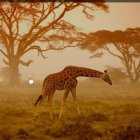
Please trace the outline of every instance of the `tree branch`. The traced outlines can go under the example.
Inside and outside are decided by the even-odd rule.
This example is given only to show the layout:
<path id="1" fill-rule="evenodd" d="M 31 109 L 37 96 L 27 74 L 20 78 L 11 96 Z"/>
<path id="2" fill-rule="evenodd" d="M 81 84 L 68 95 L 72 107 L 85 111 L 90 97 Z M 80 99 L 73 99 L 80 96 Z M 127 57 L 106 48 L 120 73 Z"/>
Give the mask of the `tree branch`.
<path id="1" fill-rule="evenodd" d="M 0 11 L 2 15 L 4 21 L 7 26 L 8 26 L 8 22 L 7 22 L 6 18 L 9 19 L 9 18 L 3 9 L 2 4 L 0 4 Z"/>
<path id="2" fill-rule="evenodd" d="M 9 61 L 8 63 L 4 58 L 3 61 L 6 65 L 9 65 Z"/>
<path id="3" fill-rule="evenodd" d="M 136 67 L 137 72 L 140 72 L 140 60 L 139 60 L 137 68 Z"/>
<path id="4" fill-rule="evenodd" d="M 4 51 L 0 49 L 0 51 L 7 59 L 8 57 L 8 56 Z"/>
<path id="5" fill-rule="evenodd" d="M 124 58 L 116 54 L 111 51 L 110 51 L 108 47 L 103 48 L 106 50 L 111 54 L 116 57 L 117 57 L 122 60 Z"/>
<path id="6" fill-rule="evenodd" d="M 26 62 L 22 60 L 19 60 L 19 63 L 25 66 L 28 66 L 34 61 L 30 60 Z"/>
<path id="7" fill-rule="evenodd" d="M 38 56 L 40 53 L 43 58 L 48 58 L 44 56 L 43 53 L 43 52 L 49 50 L 47 49 L 41 49 L 41 47 L 36 45 L 34 46 L 32 46 L 25 50 L 22 54 L 24 54 L 28 52 L 29 51 L 33 50 L 37 50 L 38 52 Z"/>
<path id="8" fill-rule="evenodd" d="M 10 52 L 8 46 L 8 40 L 7 42 L 8 35 L 4 32 L 6 31 L 3 31 L 0 27 L 0 36 L 2 39 L 2 45 L 3 43 L 5 47 L 7 52 L 7 56 L 11 55 L 10 54 Z"/>
<path id="9" fill-rule="evenodd" d="M 23 52 L 26 48 L 27 47 L 32 44 L 35 39 L 36 37 L 36 39 L 40 37 L 40 33 L 42 35 L 41 33 L 45 34 L 44 33 L 45 30 L 46 32 L 48 28 L 49 29 L 50 26 L 48 26 L 52 23 L 49 23 L 49 25 L 44 27 L 41 28 L 43 29 L 41 29 L 34 34 L 33 33 L 34 29 L 35 31 L 36 29 L 40 24 L 41 23 L 49 16 L 52 12 L 53 11 L 62 5 L 64 3 L 61 3 L 56 6 L 50 9 L 46 15 L 45 16 L 41 16 L 35 24 L 34 24 L 26 35 L 26 36 L 23 37 L 19 44 L 20 47 L 21 45 L 20 50 L 17 51 L 20 52 L 22 48 L 22 50 Z M 30 38 L 30 40 L 27 39 Z M 32 34 L 32 39 L 31 37 Z M 27 45 L 22 45 L 25 44 Z"/>

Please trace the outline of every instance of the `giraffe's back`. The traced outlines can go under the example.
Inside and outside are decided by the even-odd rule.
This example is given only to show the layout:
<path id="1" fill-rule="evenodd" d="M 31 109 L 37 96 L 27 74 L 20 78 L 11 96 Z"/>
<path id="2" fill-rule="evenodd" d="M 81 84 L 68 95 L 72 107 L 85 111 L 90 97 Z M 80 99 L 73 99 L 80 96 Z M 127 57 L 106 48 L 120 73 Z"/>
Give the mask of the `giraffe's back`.
<path id="1" fill-rule="evenodd" d="M 46 90 L 54 90 L 52 89 L 57 90 L 63 90 L 67 88 L 71 88 L 76 86 L 77 85 L 77 81 L 76 78 L 71 77 L 66 69 L 65 69 L 62 71 L 57 73 L 51 74 L 46 77 L 44 81 L 44 85 L 43 85 Z"/>

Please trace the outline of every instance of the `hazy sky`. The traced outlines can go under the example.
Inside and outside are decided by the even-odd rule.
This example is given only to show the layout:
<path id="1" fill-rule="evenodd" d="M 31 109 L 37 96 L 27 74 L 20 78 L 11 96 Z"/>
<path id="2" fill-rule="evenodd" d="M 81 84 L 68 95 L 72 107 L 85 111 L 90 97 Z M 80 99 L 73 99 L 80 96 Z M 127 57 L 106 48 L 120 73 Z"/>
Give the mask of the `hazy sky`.
<path id="1" fill-rule="evenodd" d="M 100 70 L 104 70 L 106 65 L 119 66 L 120 66 L 120 62 L 115 58 L 114 58 L 110 55 L 106 55 L 99 59 L 100 58 L 88 59 L 90 58 L 88 57 L 92 55 L 87 51 L 82 51 L 76 48 L 69 48 L 62 51 L 52 51 L 46 52 L 47 59 L 44 59 L 40 57 L 37 57 L 37 53 L 31 53 L 28 55 L 26 55 L 26 59 L 32 58 L 36 60 L 32 63 L 30 67 L 20 66 L 20 72 L 24 78 L 24 79 L 28 79 L 31 75 L 35 78 L 33 79 L 39 79 L 43 80 L 45 76 L 46 76 L 51 73 L 61 71 L 65 66 L 70 65 L 75 65 L 87 67 Z M 140 3 L 121 3 L 123 2 L 119 3 L 110 2 L 109 5 L 109 13 L 106 13 L 102 11 L 99 11 L 95 12 L 95 17 L 94 21 L 90 21 L 85 18 L 83 14 L 78 10 L 74 10 L 70 12 L 65 16 L 65 20 L 66 20 L 78 27 L 82 28 L 84 32 L 93 32 L 99 30 L 106 29 L 108 30 L 125 29 L 129 27 L 140 27 L 140 19 L 139 15 L 140 9 Z M 0 67 L 4 66 L 2 62 L 0 60 Z M 2 58 L 0 55 L 0 59 Z"/>

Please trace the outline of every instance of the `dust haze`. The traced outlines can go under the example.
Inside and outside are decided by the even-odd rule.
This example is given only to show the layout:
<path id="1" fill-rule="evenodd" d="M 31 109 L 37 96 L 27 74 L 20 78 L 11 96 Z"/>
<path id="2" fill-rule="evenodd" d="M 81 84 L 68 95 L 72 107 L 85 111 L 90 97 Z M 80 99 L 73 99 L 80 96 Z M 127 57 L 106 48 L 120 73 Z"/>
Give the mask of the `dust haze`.
<path id="1" fill-rule="evenodd" d="M 140 140 L 140 20 L 139 15 L 140 3 L 107 3 L 98 6 L 94 5 L 97 9 L 95 10 L 89 8 L 87 11 L 82 10 L 86 4 L 79 7 L 79 5 L 60 4 L 46 3 L 46 10 L 37 10 L 43 7 L 43 3 L 30 5 L 23 5 L 19 8 L 20 5 L 9 4 L 11 9 L 4 3 L 0 3 L 0 78 L 0 140 L 88 140 Z M 57 90 L 54 95 L 52 107 L 53 111 L 53 119 L 49 120 L 49 106 L 46 98 L 40 107 L 38 119 L 35 122 L 33 119 L 35 112 L 34 104 L 38 97 L 42 92 L 43 79 L 50 74 L 58 72 L 68 65 L 78 66 L 97 70 L 103 72 L 106 70 L 113 84 L 109 85 L 100 78 L 90 77 L 92 78 L 82 77 L 77 77 L 78 83 L 76 93 L 81 114 L 79 117 L 71 94 L 67 97 L 66 105 L 61 119 L 58 119 L 64 93 L 65 91 Z M 52 11 L 51 16 L 40 25 L 35 24 L 42 21 L 41 17 L 50 12 L 55 5 L 61 8 L 56 15 L 54 13 L 58 11 Z M 68 8 L 69 12 L 61 19 L 59 15 Z M 31 27 L 32 30 L 28 31 L 26 27 Z M 20 12 L 25 14 L 20 18 Z M 23 28 L 23 22 L 28 23 Z M 90 9 L 93 13 L 92 17 L 90 14 Z M 13 10 L 17 8 L 17 13 Z M 50 29 L 51 23 L 54 24 Z M 14 12 L 6 12 L 12 10 Z M 18 29 L 18 24 L 21 28 Z M 55 17 L 57 22 L 55 24 Z M 26 33 L 22 34 L 24 30 Z M 29 82 L 29 80 L 34 80 Z"/>

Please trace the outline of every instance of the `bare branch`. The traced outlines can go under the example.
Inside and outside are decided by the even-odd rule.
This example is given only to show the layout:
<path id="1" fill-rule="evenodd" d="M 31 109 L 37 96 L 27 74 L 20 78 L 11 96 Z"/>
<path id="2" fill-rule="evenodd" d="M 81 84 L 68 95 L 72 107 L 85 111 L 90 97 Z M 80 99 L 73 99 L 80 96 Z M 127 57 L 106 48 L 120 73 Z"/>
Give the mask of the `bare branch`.
<path id="1" fill-rule="evenodd" d="M 44 56 L 43 53 L 43 52 L 49 50 L 47 49 L 41 49 L 41 47 L 36 45 L 34 46 L 32 46 L 25 50 L 22 54 L 22 55 L 28 52 L 29 51 L 33 50 L 37 50 L 38 52 L 38 56 L 40 53 L 43 58 L 48 58 Z"/>
<path id="2" fill-rule="evenodd" d="M 139 59 L 138 65 L 136 69 L 137 72 L 140 72 L 140 61 Z"/>
<path id="3" fill-rule="evenodd" d="M 8 56 L 4 51 L 0 49 L 0 51 L 7 59 L 8 57 Z"/>
<path id="4" fill-rule="evenodd" d="M 101 52 L 98 52 L 94 54 L 89 57 L 90 59 L 95 58 L 99 58 L 105 53 Z"/>
<path id="5" fill-rule="evenodd" d="M 9 48 L 7 47 L 9 46 L 8 43 L 7 39 L 8 41 L 8 36 L 5 31 L 3 31 L 0 27 L 0 36 L 2 39 L 2 45 L 3 43 L 5 47 L 7 52 L 7 56 L 9 56 L 10 52 Z"/>
<path id="6" fill-rule="evenodd" d="M 16 5 L 15 5 L 12 3 L 10 3 L 11 7 L 11 14 L 9 18 L 11 19 L 14 14 L 15 14 L 16 10 Z"/>
<path id="7" fill-rule="evenodd" d="M 4 21 L 7 26 L 8 24 L 8 20 L 7 22 L 6 18 L 9 19 L 8 15 L 6 13 L 3 8 L 1 4 L 0 5 L 0 11 L 3 16 L 2 16 Z"/>
<path id="8" fill-rule="evenodd" d="M 3 61 L 6 65 L 9 65 L 9 61 L 8 63 L 4 58 Z"/>
<path id="9" fill-rule="evenodd" d="M 47 49 L 43 51 L 54 50 L 59 50 L 57 51 L 62 50 L 64 50 L 66 48 L 74 48 L 76 46 L 70 46 L 66 45 L 68 46 L 64 46 L 60 48 L 58 48 L 51 46 Z"/>
<path id="10" fill-rule="evenodd" d="M 116 54 L 111 51 L 110 50 L 108 47 L 103 48 L 106 50 L 111 54 L 116 57 L 117 57 L 122 60 L 124 58 Z"/>
<path id="11" fill-rule="evenodd" d="M 18 34 L 19 36 L 19 20 L 16 20 L 16 32 L 14 38 L 16 41 Z"/>
<path id="12" fill-rule="evenodd" d="M 79 3 L 74 3 L 74 2 L 68 5 L 67 1 L 66 3 L 64 3 L 66 10 L 69 11 L 73 9 L 78 6 L 79 6 Z"/>
<path id="13" fill-rule="evenodd" d="M 34 61 L 30 60 L 26 62 L 20 59 L 19 62 L 21 64 L 25 66 L 28 66 Z"/>

